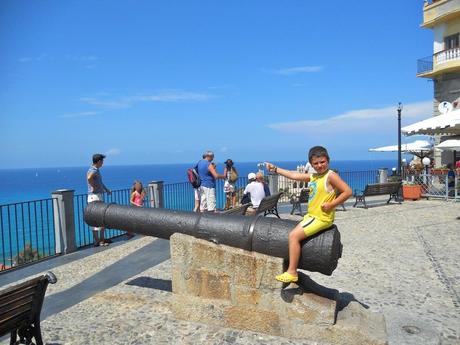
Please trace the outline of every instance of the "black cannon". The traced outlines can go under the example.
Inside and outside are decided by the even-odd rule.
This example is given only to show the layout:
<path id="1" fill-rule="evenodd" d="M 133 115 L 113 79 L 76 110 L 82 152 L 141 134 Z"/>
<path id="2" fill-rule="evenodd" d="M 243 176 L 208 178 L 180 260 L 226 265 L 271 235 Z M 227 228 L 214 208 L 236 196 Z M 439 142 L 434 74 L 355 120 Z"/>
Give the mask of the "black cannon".
<path id="1" fill-rule="evenodd" d="M 142 208 L 97 202 L 91 202 L 85 210 L 84 219 L 89 226 L 112 228 L 165 239 L 169 239 L 171 235 L 178 232 L 213 242 L 281 258 L 288 259 L 288 235 L 297 223 L 293 221 L 266 217 L 254 217 L 187 212 L 162 209 L 156 209 Z M 342 245 L 340 239 L 340 234 L 336 227 L 332 226 L 331 228 L 321 232 L 303 242 L 299 268 L 324 274 L 330 276 L 336 267 L 342 252 Z"/>

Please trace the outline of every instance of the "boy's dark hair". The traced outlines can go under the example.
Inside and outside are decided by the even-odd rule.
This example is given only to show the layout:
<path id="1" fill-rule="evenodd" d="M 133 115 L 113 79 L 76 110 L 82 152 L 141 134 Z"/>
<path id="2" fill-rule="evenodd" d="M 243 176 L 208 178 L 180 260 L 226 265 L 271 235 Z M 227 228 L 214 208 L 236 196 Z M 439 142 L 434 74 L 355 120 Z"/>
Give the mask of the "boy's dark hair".
<path id="1" fill-rule="evenodd" d="M 95 164 L 102 160 L 103 160 L 107 157 L 105 155 L 101 154 L 94 154 L 92 157 L 93 164 Z"/>
<path id="2" fill-rule="evenodd" d="M 313 146 L 309 151 L 308 157 L 310 162 L 311 162 L 312 158 L 315 157 L 326 157 L 328 162 L 329 162 L 330 158 L 326 149 L 327 148 L 325 148 L 321 146 Z"/>

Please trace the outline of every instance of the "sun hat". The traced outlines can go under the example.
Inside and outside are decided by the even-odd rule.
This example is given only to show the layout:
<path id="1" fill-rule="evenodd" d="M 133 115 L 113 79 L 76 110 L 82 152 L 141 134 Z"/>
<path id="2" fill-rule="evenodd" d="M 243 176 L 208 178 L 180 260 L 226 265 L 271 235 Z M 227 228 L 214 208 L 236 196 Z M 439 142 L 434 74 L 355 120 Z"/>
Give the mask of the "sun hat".
<path id="1" fill-rule="evenodd" d="M 256 174 L 254 173 L 249 173 L 248 176 L 248 180 L 256 179 Z"/>

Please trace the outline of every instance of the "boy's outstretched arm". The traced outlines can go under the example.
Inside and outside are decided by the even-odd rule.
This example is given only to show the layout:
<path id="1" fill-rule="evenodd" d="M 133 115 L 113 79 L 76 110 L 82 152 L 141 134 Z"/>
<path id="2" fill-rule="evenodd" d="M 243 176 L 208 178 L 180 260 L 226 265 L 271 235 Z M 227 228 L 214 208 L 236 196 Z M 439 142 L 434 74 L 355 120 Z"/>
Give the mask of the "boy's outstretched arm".
<path id="1" fill-rule="evenodd" d="M 321 208 L 325 211 L 329 211 L 334 208 L 343 203 L 352 195 L 352 191 L 348 184 L 341 179 L 339 175 L 335 173 L 330 173 L 328 179 L 328 183 L 335 189 L 339 192 L 339 194 L 336 199 L 328 203 L 324 203 Z"/>
<path id="2" fill-rule="evenodd" d="M 303 173 L 295 171 L 292 171 L 280 168 L 271 163 L 267 162 L 265 162 L 266 169 L 273 172 L 277 173 L 290 179 L 300 181 L 304 181 L 308 182 L 310 179 L 310 174 L 308 173 Z"/>

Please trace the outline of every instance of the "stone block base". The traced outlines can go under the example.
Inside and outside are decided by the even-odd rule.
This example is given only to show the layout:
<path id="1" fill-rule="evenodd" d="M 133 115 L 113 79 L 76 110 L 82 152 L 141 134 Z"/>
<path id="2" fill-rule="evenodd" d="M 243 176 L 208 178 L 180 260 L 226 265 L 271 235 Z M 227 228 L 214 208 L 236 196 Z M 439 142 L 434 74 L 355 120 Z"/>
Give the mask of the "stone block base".
<path id="1" fill-rule="evenodd" d="M 186 235 L 176 233 L 170 238 L 172 270 L 172 311 L 177 318 L 225 327 L 266 333 L 277 336 L 318 341 L 322 344 L 353 344 L 380 345 L 387 344 L 386 337 L 385 323 L 382 315 L 369 313 L 357 303 L 352 302 L 336 316 L 337 300 L 319 296 L 312 293 L 306 293 L 301 287 L 282 289 L 283 284 L 273 278 L 283 272 L 283 259 L 222 245 L 218 245 Z"/>

